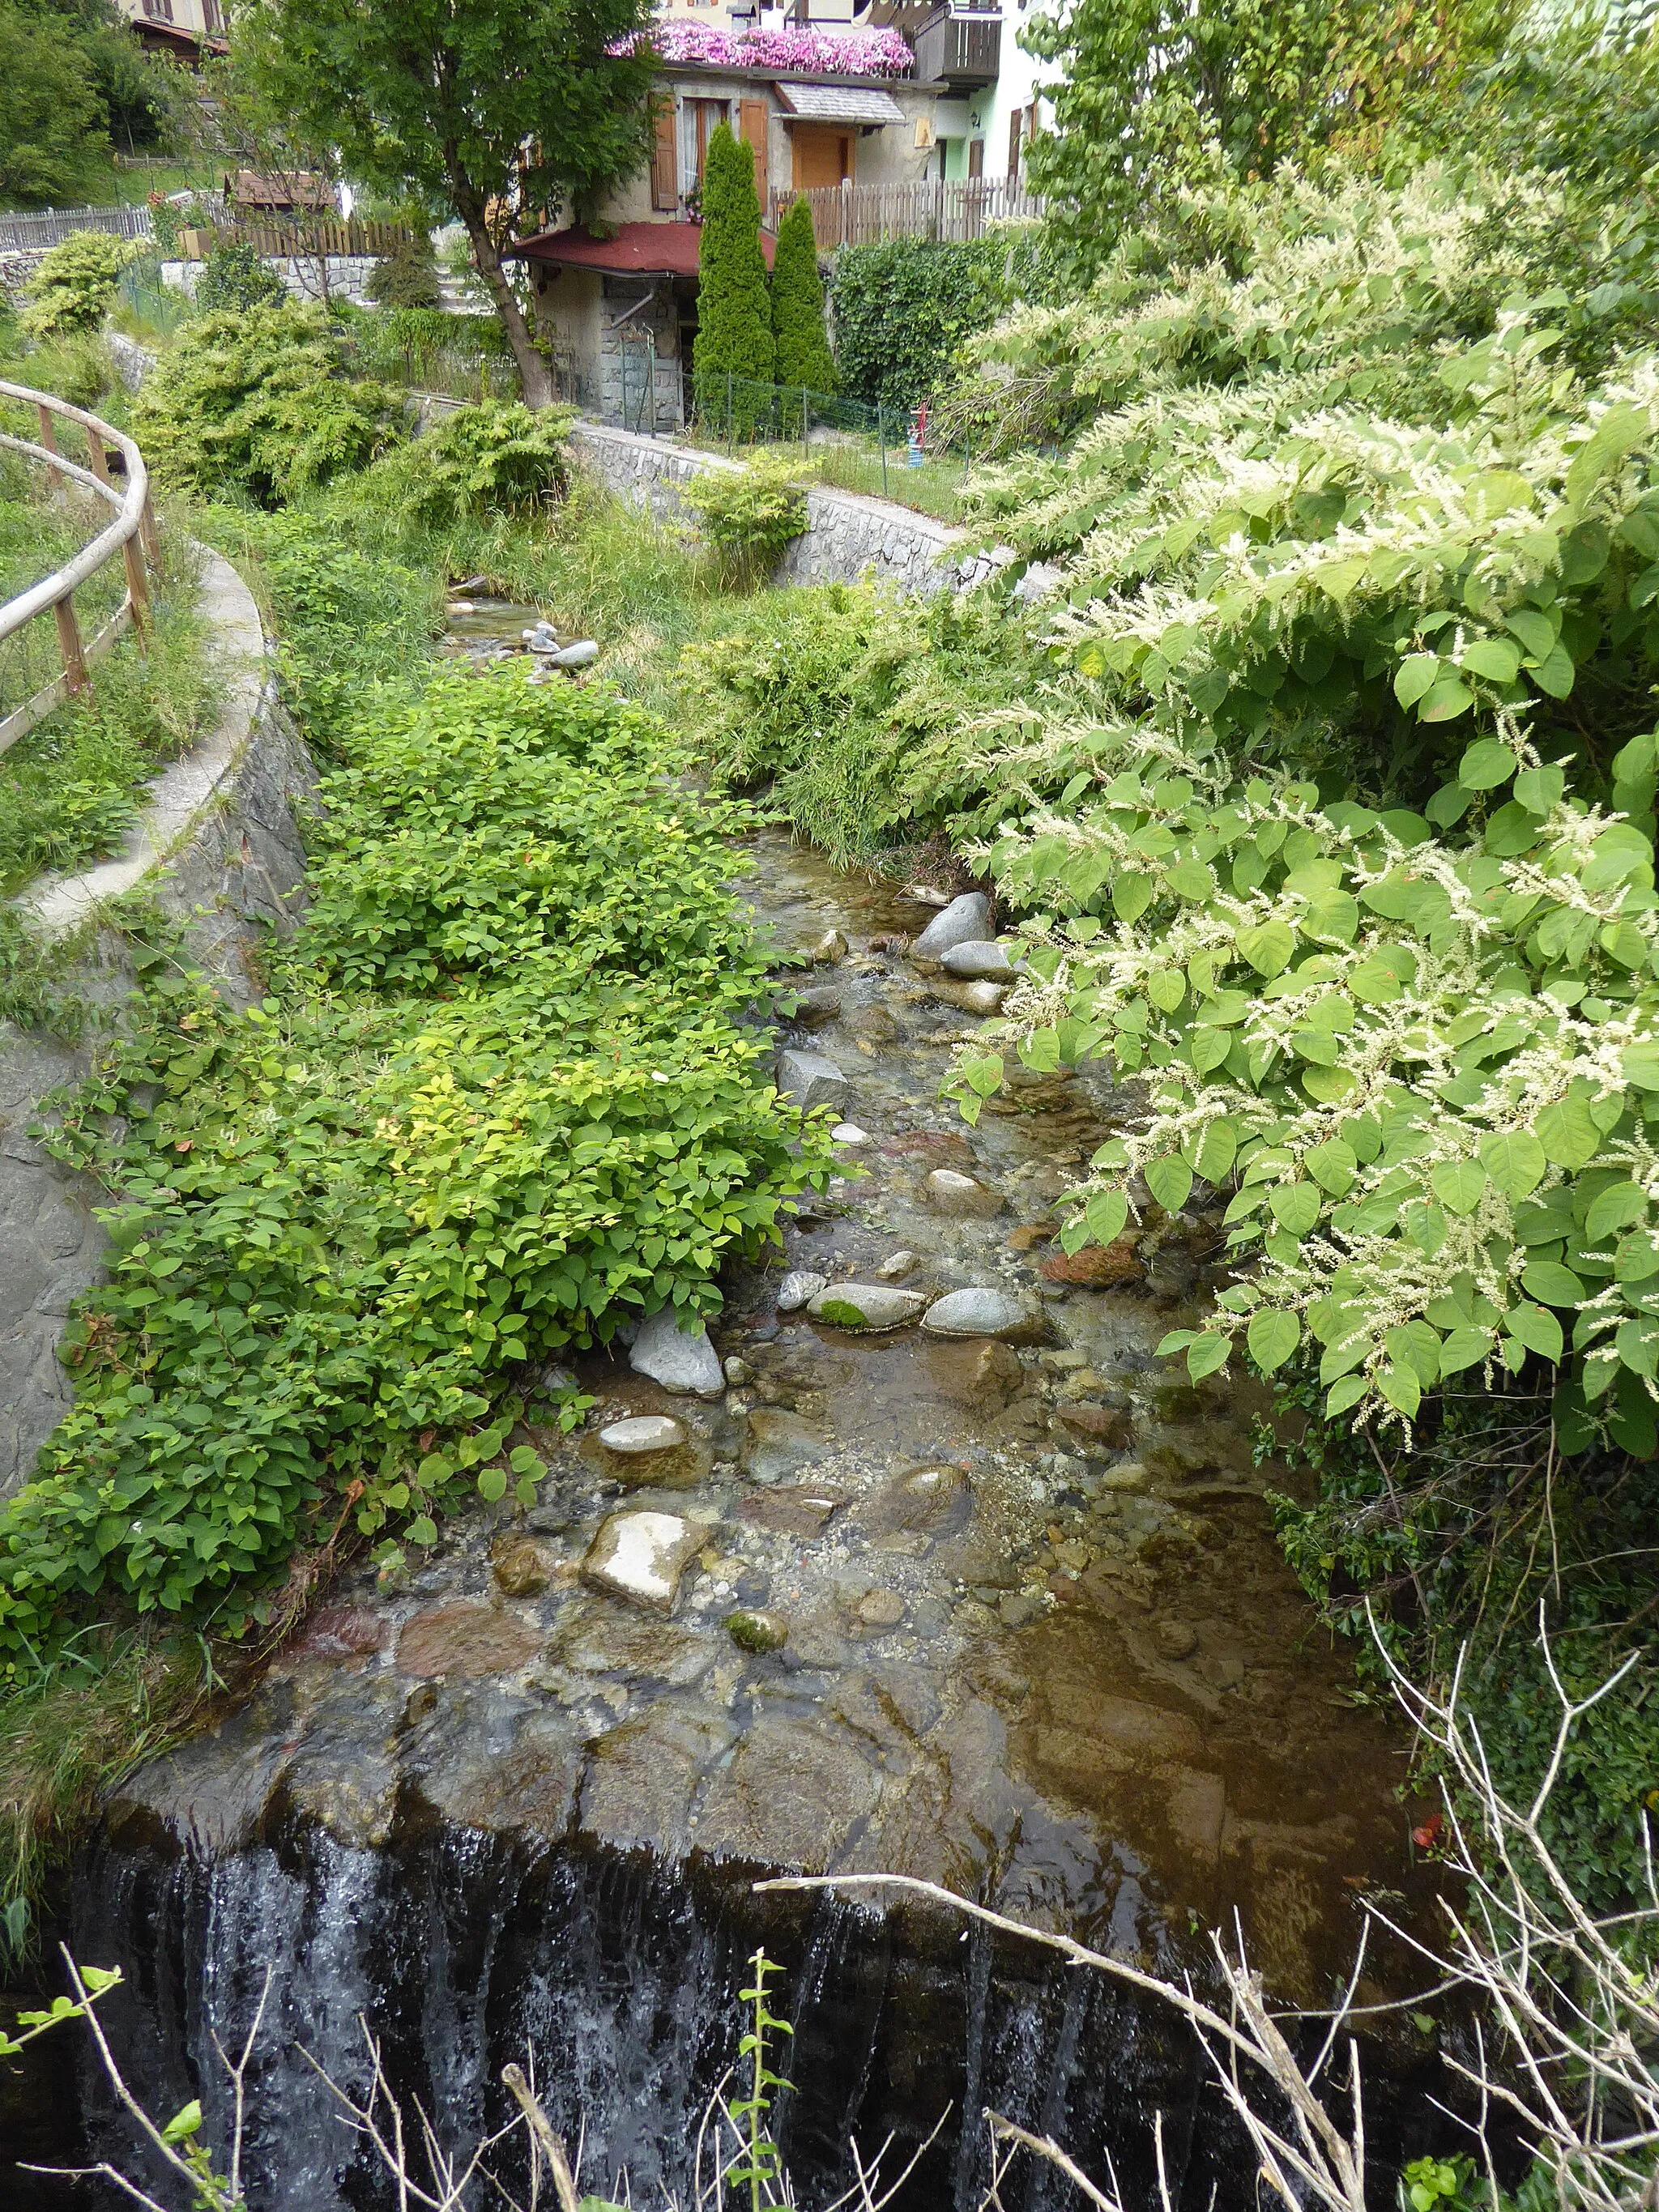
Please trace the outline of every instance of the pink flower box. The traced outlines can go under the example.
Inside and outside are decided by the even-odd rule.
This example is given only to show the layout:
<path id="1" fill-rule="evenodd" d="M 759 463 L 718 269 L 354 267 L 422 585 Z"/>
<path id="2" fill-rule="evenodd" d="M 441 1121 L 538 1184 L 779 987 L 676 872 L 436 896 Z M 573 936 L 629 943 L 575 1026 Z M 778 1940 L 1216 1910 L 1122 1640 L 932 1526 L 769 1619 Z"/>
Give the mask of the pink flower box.
<path id="1" fill-rule="evenodd" d="M 648 43 L 665 63 L 701 63 L 714 67 L 833 75 L 896 76 L 908 74 L 914 60 L 907 41 L 894 29 L 853 30 L 843 33 L 811 29 L 758 30 L 733 34 L 697 23 L 675 20 L 658 24 L 652 31 L 619 43 L 618 52 L 631 52 L 638 45 Z"/>

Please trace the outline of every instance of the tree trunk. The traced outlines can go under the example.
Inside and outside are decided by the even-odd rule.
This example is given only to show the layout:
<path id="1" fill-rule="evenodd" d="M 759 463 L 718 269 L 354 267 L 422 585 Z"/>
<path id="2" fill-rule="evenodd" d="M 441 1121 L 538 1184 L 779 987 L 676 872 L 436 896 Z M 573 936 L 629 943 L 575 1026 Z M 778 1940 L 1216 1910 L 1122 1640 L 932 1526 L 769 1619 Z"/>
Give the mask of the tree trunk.
<path id="1" fill-rule="evenodd" d="M 535 343 L 523 313 L 502 269 L 500 253 L 490 233 L 481 199 L 461 179 L 454 180 L 454 201 L 471 244 L 477 268 L 490 294 L 520 374 L 525 401 L 532 410 L 549 404 L 555 397 L 550 365 Z"/>

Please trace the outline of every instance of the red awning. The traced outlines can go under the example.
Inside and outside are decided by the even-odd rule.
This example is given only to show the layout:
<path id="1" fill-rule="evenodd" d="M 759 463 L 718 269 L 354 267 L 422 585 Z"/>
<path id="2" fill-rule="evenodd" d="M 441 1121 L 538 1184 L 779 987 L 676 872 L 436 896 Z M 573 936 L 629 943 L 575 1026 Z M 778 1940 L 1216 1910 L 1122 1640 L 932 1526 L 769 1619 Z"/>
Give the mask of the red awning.
<path id="1" fill-rule="evenodd" d="M 695 223 L 635 222 L 618 225 L 611 236 L 597 240 L 582 226 L 538 234 L 508 247 L 507 257 L 536 260 L 563 266 L 583 267 L 613 272 L 694 276 L 697 273 L 701 226 Z M 769 234 L 761 232 L 762 251 L 769 267 L 775 243 Z"/>

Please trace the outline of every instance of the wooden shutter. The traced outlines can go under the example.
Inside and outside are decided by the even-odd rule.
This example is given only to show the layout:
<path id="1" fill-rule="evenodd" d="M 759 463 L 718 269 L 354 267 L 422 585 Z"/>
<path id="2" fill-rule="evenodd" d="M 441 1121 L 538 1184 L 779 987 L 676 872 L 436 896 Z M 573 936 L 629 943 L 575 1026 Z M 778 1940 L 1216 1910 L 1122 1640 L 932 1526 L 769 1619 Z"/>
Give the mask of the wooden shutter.
<path id="1" fill-rule="evenodd" d="M 1019 171 L 1024 109 L 1017 108 L 1011 114 L 1009 126 L 1008 161 L 1008 176 L 1011 182 L 1017 181 Z"/>
<path id="2" fill-rule="evenodd" d="M 655 119 L 655 131 L 651 170 L 653 208 L 657 210 L 677 210 L 679 202 L 675 107 L 672 99 L 658 109 Z"/>
<path id="3" fill-rule="evenodd" d="M 974 137 L 969 140 L 968 153 L 968 173 L 970 179 L 981 179 L 984 173 L 985 140 L 981 137 Z"/>
<path id="4" fill-rule="evenodd" d="M 763 222 L 768 219 L 769 108 L 766 100 L 744 99 L 739 101 L 739 135 L 750 147 L 754 160 L 756 187 Z"/>

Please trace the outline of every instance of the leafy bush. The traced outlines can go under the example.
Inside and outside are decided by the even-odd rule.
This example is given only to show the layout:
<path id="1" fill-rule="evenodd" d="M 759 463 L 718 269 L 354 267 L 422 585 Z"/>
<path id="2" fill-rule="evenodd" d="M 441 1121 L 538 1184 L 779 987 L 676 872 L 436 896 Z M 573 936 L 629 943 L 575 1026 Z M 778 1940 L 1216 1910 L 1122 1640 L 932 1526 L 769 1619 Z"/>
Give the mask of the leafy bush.
<path id="1" fill-rule="evenodd" d="M 942 386 L 965 338 L 987 328 L 1008 302 L 1007 268 L 1012 247 L 994 235 L 964 244 L 899 240 L 846 248 L 836 257 L 833 279 L 836 356 L 842 385 L 850 396 L 899 411 L 913 408 Z"/>
<path id="2" fill-rule="evenodd" d="M 763 988 L 763 970 L 728 887 L 730 811 L 684 803 L 656 732 L 600 690 L 529 688 L 515 671 L 477 679 L 437 669 L 393 687 L 366 688 L 332 732 L 345 763 L 331 780 L 312 913 L 270 1000 L 239 1012 L 192 982 L 156 984 L 144 1022 L 66 1120 L 60 1150 L 95 1165 L 125 1199 L 108 1283 L 83 1305 L 66 1340 L 78 1395 L 33 1483 L 0 1510 L 0 1638 L 40 1644 L 93 1604 L 203 1613 L 236 1631 L 296 1543 L 321 1540 L 349 1515 L 363 1532 L 430 1544 L 443 1504 L 534 1482 L 535 1454 L 507 1443 L 527 1364 L 561 1346 L 608 1340 L 622 1319 L 673 1303 L 709 1310 L 723 1255 L 773 1238 L 780 1200 L 828 1176 L 828 1140 L 779 1103 L 738 1016 Z M 276 589 L 301 665 L 312 630 L 290 588 L 304 561 L 290 536 Z M 326 573 L 312 586 L 326 659 L 335 656 L 336 591 Z"/>
<path id="3" fill-rule="evenodd" d="M 435 254 L 429 237 L 422 233 L 398 239 L 391 253 L 374 264 L 365 287 L 369 298 L 380 307 L 437 312 L 441 307 L 441 297 Z"/>
<path id="4" fill-rule="evenodd" d="M 20 319 L 25 331 L 37 338 L 55 338 L 90 332 L 100 327 L 114 298 L 118 277 L 131 254 L 127 244 L 104 232 L 75 232 L 48 251 L 25 285 L 26 303 Z"/>
<path id="5" fill-rule="evenodd" d="M 204 313 L 247 309 L 281 303 L 288 299 L 287 289 L 276 270 L 264 260 L 251 243 L 221 238 L 214 244 L 203 264 L 194 295 L 194 305 Z"/>
<path id="6" fill-rule="evenodd" d="M 801 461 L 779 453 L 763 453 L 737 467 L 712 466 L 697 473 L 684 486 L 681 497 L 721 561 L 736 575 L 750 578 L 769 568 L 807 523 L 807 505 Z"/>
<path id="7" fill-rule="evenodd" d="M 442 414 L 425 435 L 380 464 L 376 481 L 404 511 L 422 524 L 441 527 L 466 515 L 531 515 L 562 498 L 568 488 L 568 446 L 574 410 L 555 408 L 532 410 L 520 402 L 464 404 Z"/>
<path id="8" fill-rule="evenodd" d="M 365 465 L 398 435 L 391 397 L 373 384 L 349 382 L 341 373 L 337 343 L 322 319 L 306 308 L 285 302 L 202 315 L 159 361 L 133 404 L 133 428 L 158 476 L 210 497 L 235 492 L 270 504 Z"/>

